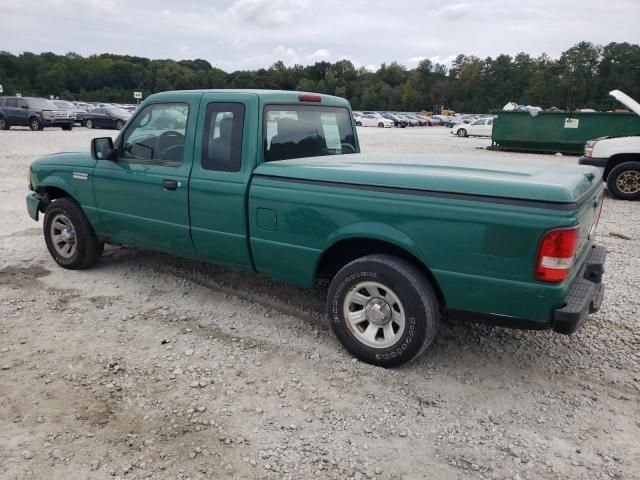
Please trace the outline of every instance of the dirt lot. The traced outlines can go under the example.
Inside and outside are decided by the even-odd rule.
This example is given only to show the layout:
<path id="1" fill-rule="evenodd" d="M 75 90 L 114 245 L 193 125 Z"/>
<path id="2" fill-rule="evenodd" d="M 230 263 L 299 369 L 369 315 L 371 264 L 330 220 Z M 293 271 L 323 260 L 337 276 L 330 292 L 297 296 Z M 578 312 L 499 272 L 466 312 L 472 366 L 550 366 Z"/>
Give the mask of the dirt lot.
<path id="1" fill-rule="evenodd" d="M 609 248 L 604 306 L 577 335 L 567 337 L 547 332 L 527 332 L 468 325 L 443 325 L 433 347 L 412 366 L 387 371 L 354 361 L 338 344 L 324 318 L 323 296 L 253 275 L 234 272 L 136 249 L 109 246 L 97 268 L 80 272 L 65 271 L 54 264 L 45 247 L 40 225 L 28 218 L 24 202 L 27 166 L 37 156 L 69 148 L 86 150 L 95 132 L 78 128 L 72 132 L 12 130 L 0 135 L 0 478 L 85 479 L 315 478 L 440 479 L 571 479 L 640 478 L 640 281 L 640 204 L 606 199 L 598 239 Z M 445 128 L 360 129 L 363 151 L 457 152 L 528 157 L 522 154 L 491 153 L 477 148 L 488 146 L 489 140 L 452 137 Z M 538 156 L 549 160 L 575 162 L 573 157 Z M 610 236 L 610 231 L 628 234 L 631 240 Z"/>

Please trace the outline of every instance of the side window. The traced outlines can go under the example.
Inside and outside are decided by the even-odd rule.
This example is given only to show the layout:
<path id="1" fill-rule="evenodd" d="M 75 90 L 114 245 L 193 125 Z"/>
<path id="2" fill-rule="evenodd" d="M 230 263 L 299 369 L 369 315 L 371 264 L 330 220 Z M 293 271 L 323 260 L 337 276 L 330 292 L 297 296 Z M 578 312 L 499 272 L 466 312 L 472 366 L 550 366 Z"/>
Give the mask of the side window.
<path id="1" fill-rule="evenodd" d="M 21 98 L 17 98 L 17 104 L 18 108 L 28 107 L 27 101 L 25 99 Z"/>
<path id="2" fill-rule="evenodd" d="M 244 105 L 231 103 L 210 103 L 207 107 L 204 129 L 201 164 L 203 169 L 216 171 L 237 172 L 241 169 L 242 155 L 242 138 L 244 115 Z"/>
<path id="3" fill-rule="evenodd" d="M 487 125 L 492 125 L 493 123 L 493 119 L 489 119 L 487 123 Z"/>
<path id="4" fill-rule="evenodd" d="M 150 104 L 137 115 L 132 123 L 127 129 L 123 137 L 122 159 L 148 161 L 173 164 L 182 163 L 184 154 L 185 135 L 189 109 L 187 104 L 177 103 Z"/>
<path id="5" fill-rule="evenodd" d="M 6 107 L 13 108 L 17 108 L 18 105 L 17 98 L 8 98 L 6 102 Z"/>

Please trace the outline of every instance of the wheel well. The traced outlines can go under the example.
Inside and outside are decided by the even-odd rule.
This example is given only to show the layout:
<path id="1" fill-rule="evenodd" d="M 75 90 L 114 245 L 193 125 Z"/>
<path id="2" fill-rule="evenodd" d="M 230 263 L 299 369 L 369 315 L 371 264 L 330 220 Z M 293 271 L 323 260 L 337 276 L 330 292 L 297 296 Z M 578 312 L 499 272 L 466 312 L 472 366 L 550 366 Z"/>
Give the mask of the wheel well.
<path id="1" fill-rule="evenodd" d="M 626 153 L 624 154 L 619 154 L 611 156 L 607 163 L 604 173 L 604 179 L 606 179 L 610 171 L 616 166 L 622 163 L 633 161 L 640 161 L 640 153 Z"/>
<path id="2" fill-rule="evenodd" d="M 323 253 L 316 270 L 316 280 L 326 280 L 330 281 L 340 269 L 352 261 L 364 256 L 374 254 L 387 254 L 394 255 L 407 261 L 421 271 L 430 282 L 434 289 L 439 302 L 442 308 L 446 305 L 445 298 L 435 278 L 427 266 L 421 261 L 413 255 L 402 248 L 388 242 L 377 240 L 361 238 L 340 241 L 333 245 Z"/>
<path id="3" fill-rule="evenodd" d="M 60 188 L 52 186 L 48 186 L 37 190 L 42 195 L 44 204 L 47 205 L 52 201 L 61 198 L 73 198 L 67 192 Z"/>

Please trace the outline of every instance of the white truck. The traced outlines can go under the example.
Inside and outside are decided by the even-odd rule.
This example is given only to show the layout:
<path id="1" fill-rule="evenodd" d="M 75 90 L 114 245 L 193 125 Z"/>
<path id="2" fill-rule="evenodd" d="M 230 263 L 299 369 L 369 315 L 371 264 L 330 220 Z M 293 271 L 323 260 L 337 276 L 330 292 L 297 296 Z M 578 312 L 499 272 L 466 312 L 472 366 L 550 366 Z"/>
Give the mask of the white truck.
<path id="1" fill-rule="evenodd" d="M 629 200 L 635 200 L 640 199 L 640 131 L 637 136 L 605 137 L 587 141 L 584 154 L 579 160 L 579 164 L 599 167 L 604 170 L 603 177 L 606 182 L 610 194 L 617 198 Z M 636 114 L 640 115 L 640 104 L 619 90 L 614 90 L 609 93 Z"/>

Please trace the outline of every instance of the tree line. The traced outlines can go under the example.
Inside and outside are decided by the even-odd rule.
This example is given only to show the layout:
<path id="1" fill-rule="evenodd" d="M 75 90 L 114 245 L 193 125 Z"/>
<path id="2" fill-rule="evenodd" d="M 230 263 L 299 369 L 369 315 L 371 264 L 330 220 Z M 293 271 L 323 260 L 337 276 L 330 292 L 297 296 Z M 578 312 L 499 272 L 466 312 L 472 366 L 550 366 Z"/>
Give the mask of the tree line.
<path id="1" fill-rule="evenodd" d="M 640 101 L 640 45 L 614 42 L 604 46 L 581 42 L 563 52 L 557 60 L 544 54 L 536 58 L 523 52 L 513 56 L 503 54 L 486 59 L 460 54 L 449 67 L 424 59 L 412 70 L 396 62 L 383 64 L 375 71 L 355 67 L 351 61 L 320 62 L 308 66 L 296 65 L 288 67 L 280 60 L 268 68 L 227 73 L 204 60 L 157 60 L 125 55 L 103 54 L 84 57 L 72 52 L 65 55 L 24 53 L 16 55 L 0 50 L 0 83 L 4 88 L 4 95 L 55 96 L 61 99 L 132 103 L 133 91 L 142 91 L 145 96 L 155 92 L 178 89 L 223 88 L 251 88 L 296 90 L 324 93 L 347 98 L 357 110 L 429 111 L 438 104 L 460 112 L 483 113 L 500 108 L 509 101 L 548 108 L 553 107 L 570 110 L 585 108 L 608 110 L 617 106 L 608 95 L 609 90 L 619 89 Z"/>

